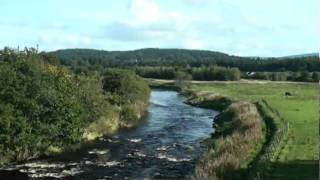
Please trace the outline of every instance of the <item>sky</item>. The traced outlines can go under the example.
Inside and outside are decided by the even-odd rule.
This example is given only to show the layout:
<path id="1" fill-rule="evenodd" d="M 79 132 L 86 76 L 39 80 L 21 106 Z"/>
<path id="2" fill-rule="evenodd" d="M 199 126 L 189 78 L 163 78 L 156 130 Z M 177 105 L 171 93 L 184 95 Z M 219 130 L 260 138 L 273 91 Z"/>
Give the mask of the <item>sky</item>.
<path id="1" fill-rule="evenodd" d="M 320 1 L 316 0 L 25 0 L 0 0 L 0 48 L 5 46 L 14 47 L 34 47 L 38 44 L 40 50 L 49 51 L 67 48 L 88 48 L 108 50 L 130 50 L 144 48 L 174 48 L 199 49 L 219 51 L 234 55 L 249 56 L 282 56 L 315 52 L 320 50 Z"/>

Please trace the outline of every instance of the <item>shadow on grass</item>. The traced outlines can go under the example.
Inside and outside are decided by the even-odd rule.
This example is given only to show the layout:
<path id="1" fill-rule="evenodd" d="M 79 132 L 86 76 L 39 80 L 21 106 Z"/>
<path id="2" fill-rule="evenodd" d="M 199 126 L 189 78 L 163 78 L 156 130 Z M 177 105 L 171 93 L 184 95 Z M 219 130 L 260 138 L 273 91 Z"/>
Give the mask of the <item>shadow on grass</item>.
<path id="1" fill-rule="evenodd" d="M 273 163 L 270 164 L 269 169 L 267 173 L 263 179 L 271 179 L 292 180 L 314 180 L 312 179 L 317 180 L 319 179 L 319 161 L 313 160 L 296 160 L 298 161 L 293 161 L 286 163 L 277 162 Z"/>

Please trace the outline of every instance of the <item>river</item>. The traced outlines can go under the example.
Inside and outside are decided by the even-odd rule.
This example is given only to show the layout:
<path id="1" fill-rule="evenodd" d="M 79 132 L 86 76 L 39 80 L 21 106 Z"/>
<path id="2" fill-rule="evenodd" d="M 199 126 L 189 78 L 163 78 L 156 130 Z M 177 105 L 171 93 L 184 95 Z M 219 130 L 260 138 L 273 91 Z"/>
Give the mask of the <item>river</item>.
<path id="1" fill-rule="evenodd" d="M 150 103 L 147 115 L 138 127 L 127 130 L 123 130 L 111 137 L 105 137 L 95 141 L 73 153 L 67 153 L 59 156 L 32 161 L 11 167 L 15 171 L 21 173 L 30 178 L 41 179 L 55 178 L 72 179 L 184 179 L 192 173 L 201 154 L 202 150 L 200 142 L 209 137 L 212 132 L 212 120 L 218 113 L 212 110 L 195 107 L 183 103 L 184 97 L 173 91 L 154 89 L 151 94 Z"/>

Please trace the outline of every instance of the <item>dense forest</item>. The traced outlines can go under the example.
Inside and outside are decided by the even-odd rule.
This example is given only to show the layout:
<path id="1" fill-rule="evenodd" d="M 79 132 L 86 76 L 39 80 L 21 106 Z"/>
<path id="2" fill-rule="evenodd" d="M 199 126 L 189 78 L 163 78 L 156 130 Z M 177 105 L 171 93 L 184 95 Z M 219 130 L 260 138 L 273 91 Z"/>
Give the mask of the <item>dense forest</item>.
<path id="1" fill-rule="evenodd" d="M 238 80 L 238 71 L 240 69 L 242 78 L 256 79 L 275 80 L 310 81 L 315 81 L 319 79 L 320 63 L 318 56 L 298 56 L 294 58 L 290 57 L 280 58 L 260 58 L 232 56 L 223 53 L 211 51 L 175 49 L 156 49 L 150 48 L 131 51 L 108 51 L 84 49 L 74 49 L 60 50 L 50 53 L 59 57 L 62 64 L 68 67 L 78 74 L 82 73 L 86 74 L 92 71 L 102 71 L 106 68 L 114 67 L 134 70 L 140 75 L 144 77 L 167 79 L 175 79 L 177 72 L 182 71 L 191 75 L 193 80 Z M 249 72 L 256 72 L 248 75 Z"/>
<path id="2" fill-rule="evenodd" d="M 110 134 L 122 127 L 129 127 L 135 125 L 143 114 L 148 104 L 150 89 L 143 79 L 131 71 L 115 69 L 107 69 L 100 73 L 93 73 L 89 75 L 78 75 L 74 74 L 59 64 L 59 60 L 55 56 L 46 54 L 39 54 L 36 50 L 32 48 L 21 51 L 6 48 L 0 51 L 0 159 L 0 164 L 9 162 L 26 160 L 35 157 L 60 151 L 71 146 L 76 145 L 86 139 L 92 139 L 106 134 Z"/>

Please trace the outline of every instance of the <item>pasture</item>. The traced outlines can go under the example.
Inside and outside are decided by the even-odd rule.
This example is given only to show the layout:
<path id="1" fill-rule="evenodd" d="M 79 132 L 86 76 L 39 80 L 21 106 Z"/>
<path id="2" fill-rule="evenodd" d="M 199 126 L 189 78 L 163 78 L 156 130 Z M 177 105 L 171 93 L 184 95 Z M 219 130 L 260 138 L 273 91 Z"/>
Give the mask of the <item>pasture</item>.
<path id="1" fill-rule="evenodd" d="M 229 96 L 237 100 L 245 100 L 255 102 L 264 99 L 272 108 L 279 112 L 279 116 L 288 122 L 290 126 L 287 136 L 279 150 L 277 157 L 273 160 L 268 168 L 267 175 L 270 179 L 318 179 L 318 172 L 319 148 L 318 144 L 319 140 L 319 85 L 312 83 L 278 83 L 272 82 L 258 83 L 245 83 L 241 82 L 223 83 L 191 83 L 190 88 L 196 91 L 217 93 Z M 290 92 L 291 96 L 285 96 L 286 92 Z"/>

